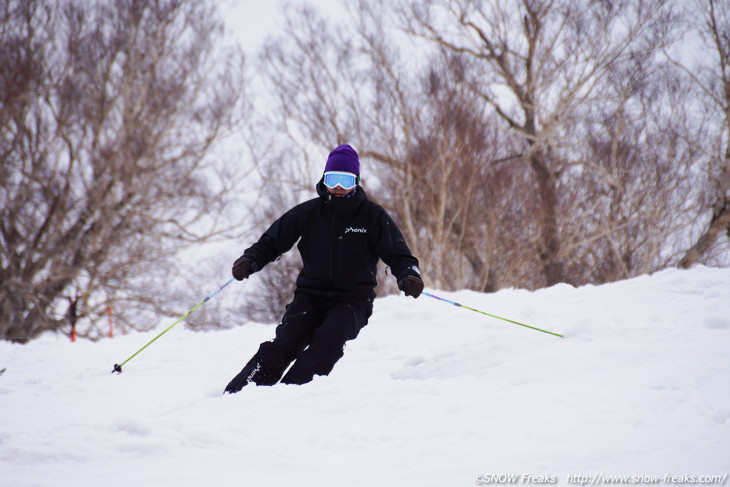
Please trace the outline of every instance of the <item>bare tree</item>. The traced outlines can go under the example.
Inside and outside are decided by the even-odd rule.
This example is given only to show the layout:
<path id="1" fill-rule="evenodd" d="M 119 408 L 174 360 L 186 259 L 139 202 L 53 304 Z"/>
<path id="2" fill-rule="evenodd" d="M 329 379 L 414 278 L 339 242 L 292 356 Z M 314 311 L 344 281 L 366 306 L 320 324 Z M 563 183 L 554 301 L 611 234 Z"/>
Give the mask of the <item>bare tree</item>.
<path id="1" fill-rule="evenodd" d="M 506 243 L 519 238 L 523 228 L 505 220 L 511 217 L 506 208 L 516 211 L 524 203 L 516 198 L 524 181 L 519 169 L 504 163 L 521 155 L 513 150 L 509 135 L 496 131 L 488 121 L 489 115 L 478 108 L 484 106 L 458 80 L 462 73 L 462 59 L 455 57 L 444 59 L 434 56 L 418 80 L 398 97 L 403 104 L 399 109 L 408 114 L 398 126 L 399 142 L 391 146 L 386 142 L 392 131 L 376 124 L 367 139 L 371 149 L 363 153 L 375 163 L 379 173 L 384 174 L 378 195 L 401 221 L 409 241 L 415 245 L 431 286 L 446 289 L 472 288 L 482 290 L 496 290 L 499 274 L 516 276 L 522 273 L 512 264 L 525 263 L 524 259 L 505 260 L 507 255 L 515 255 L 516 247 Z M 398 61 L 381 56 L 378 64 L 373 63 L 373 71 L 392 72 Z M 377 42 L 369 45 L 377 52 L 383 52 L 387 37 Z M 385 108 L 376 120 L 393 120 L 394 114 Z M 393 94 L 398 92 L 397 83 L 393 80 Z"/>
<path id="2" fill-rule="evenodd" d="M 723 246 L 719 241 L 722 234 L 730 238 L 730 5 L 726 2 L 710 0 L 694 2 L 686 17 L 692 22 L 693 32 L 699 35 L 706 54 L 691 60 L 685 60 L 673 55 L 674 63 L 690 77 L 698 92 L 697 102 L 701 109 L 697 111 L 700 117 L 694 118 L 699 129 L 694 137 L 696 149 L 701 153 L 704 168 L 702 172 L 707 176 L 708 184 L 703 199 L 703 208 L 710 208 L 702 219 L 703 227 L 693 244 L 682 257 L 680 266 L 687 268 L 698 262 L 711 261 L 713 251 L 728 250 L 730 241 L 725 238 Z"/>
<path id="3" fill-rule="evenodd" d="M 576 283 L 608 282 L 651 272 L 672 265 L 683 243 L 681 237 L 691 223 L 697 206 L 692 203 L 698 199 L 697 182 L 692 169 L 699 155 L 684 139 L 688 123 L 685 101 L 687 86 L 669 67 L 652 59 L 657 52 L 637 53 L 631 62 L 612 67 L 600 86 L 605 101 L 582 108 L 584 122 L 573 126 L 573 131 L 581 141 L 577 148 L 583 155 L 582 171 L 570 171 L 565 180 L 572 186 L 571 218 L 564 221 L 566 260 L 570 263 L 569 274 Z"/>
<path id="4" fill-rule="evenodd" d="M 107 305 L 114 306 L 116 322 L 122 327 L 147 328 L 151 312 L 174 315 L 180 312 L 168 307 L 176 286 L 167 276 L 185 275 L 190 267 L 174 258 L 187 244 L 204 242 L 224 228 L 215 216 L 225 200 L 227 185 L 211 165 L 212 150 L 235 124 L 241 108 L 243 59 L 238 51 L 224 49 L 217 43 L 223 31 L 212 2 L 179 0 L 140 2 L 134 0 L 81 2 L 66 1 L 20 0 L 3 2 L 0 12 L 0 155 L 2 162 L 0 173 L 0 248 L 0 337 L 22 341 L 63 326 L 64 297 L 80 292 L 81 314 L 91 325 L 81 333 L 93 338 L 100 332 L 92 324 L 103 316 Z"/>
<path id="5" fill-rule="evenodd" d="M 537 185 L 535 196 L 539 201 L 540 223 L 537 250 L 545 284 L 549 285 L 566 280 L 565 238 L 560 217 L 570 196 L 563 193 L 563 179 L 575 162 L 570 145 L 563 140 L 567 127 L 585 105 L 596 103 L 604 95 L 597 88 L 612 66 L 625 62 L 634 50 L 655 50 L 662 44 L 664 31 L 660 27 L 667 1 L 626 0 L 615 2 L 594 2 L 578 6 L 572 1 L 510 1 L 476 2 L 464 0 L 411 2 L 401 17 L 409 32 L 436 44 L 446 51 L 462 54 L 476 60 L 475 67 L 467 80 L 472 89 L 502 120 L 506 127 L 521 139 L 522 163 L 529 167 Z"/>

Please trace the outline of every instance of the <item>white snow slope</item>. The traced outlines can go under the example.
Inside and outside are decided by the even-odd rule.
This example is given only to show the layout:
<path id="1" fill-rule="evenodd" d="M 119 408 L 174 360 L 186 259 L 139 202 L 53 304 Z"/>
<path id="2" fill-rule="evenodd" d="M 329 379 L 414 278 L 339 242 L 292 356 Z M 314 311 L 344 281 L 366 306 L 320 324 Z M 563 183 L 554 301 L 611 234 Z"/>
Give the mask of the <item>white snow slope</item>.
<path id="1" fill-rule="evenodd" d="M 161 323 L 159 330 L 92 343 L 74 342 L 52 334 L 26 345 L 0 344 L 0 411 L 0 486 L 469 486 L 485 484 L 627 484 L 727 483 L 730 464 L 730 269 L 698 268 L 688 271 L 672 270 L 608 285 L 577 288 L 561 285 L 535 292 L 507 289 L 494 294 L 432 292 L 465 305 L 566 335 L 562 339 L 459 308 L 425 296 L 415 300 L 398 295 L 376 300 L 374 315 L 331 374 L 303 386 L 247 387 L 237 395 L 220 394 L 261 342 L 273 337 L 274 327 L 252 324 L 227 331 L 194 333 L 179 325 L 128 363 L 121 375 L 111 374 L 113 364 L 122 362 L 171 323 Z M 241 292 L 234 283 L 224 293 Z"/>

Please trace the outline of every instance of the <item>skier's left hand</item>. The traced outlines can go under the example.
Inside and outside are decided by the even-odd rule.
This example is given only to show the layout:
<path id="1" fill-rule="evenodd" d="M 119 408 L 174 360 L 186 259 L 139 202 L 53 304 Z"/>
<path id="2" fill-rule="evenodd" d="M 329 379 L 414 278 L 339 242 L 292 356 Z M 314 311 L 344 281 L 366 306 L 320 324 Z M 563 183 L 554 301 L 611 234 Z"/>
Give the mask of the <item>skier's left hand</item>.
<path id="1" fill-rule="evenodd" d="M 415 298 L 419 297 L 424 288 L 424 284 L 422 280 L 418 277 L 414 275 L 409 275 L 398 282 L 398 286 L 400 290 L 404 292 L 406 296 L 411 296 Z"/>

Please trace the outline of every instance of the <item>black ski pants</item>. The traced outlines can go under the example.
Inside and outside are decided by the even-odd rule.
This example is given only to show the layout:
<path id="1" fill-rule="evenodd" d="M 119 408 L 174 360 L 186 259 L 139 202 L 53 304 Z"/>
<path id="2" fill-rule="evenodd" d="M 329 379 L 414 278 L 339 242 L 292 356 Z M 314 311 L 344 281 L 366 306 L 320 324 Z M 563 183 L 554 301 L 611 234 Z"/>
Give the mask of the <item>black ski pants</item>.
<path id="1" fill-rule="evenodd" d="M 276 327 L 275 339 L 261 344 L 257 352 L 226 388 L 226 392 L 237 392 L 250 381 L 260 385 L 272 385 L 280 381 L 289 384 L 303 384 L 311 381 L 315 375 L 328 375 L 336 363 L 343 355 L 345 343 L 357 337 L 361 329 L 365 326 L 372 311 L 370 302 L 354 300 L 330 300 L 297 293 L 294 299 L 287 307 L 281 323 Z M 294 363 L 283 378 L 281 377 L 292 362 Z"/>

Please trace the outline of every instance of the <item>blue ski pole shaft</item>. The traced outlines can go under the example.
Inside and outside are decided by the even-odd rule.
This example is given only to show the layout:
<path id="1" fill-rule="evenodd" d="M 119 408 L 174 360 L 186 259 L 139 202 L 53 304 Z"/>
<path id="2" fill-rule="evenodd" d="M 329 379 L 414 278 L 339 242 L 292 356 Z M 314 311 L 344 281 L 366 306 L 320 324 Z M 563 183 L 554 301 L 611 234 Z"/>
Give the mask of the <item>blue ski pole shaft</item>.
<path id="1" fill-rule="evenodd" d="M 164 330 L 145 345 L 132 355 L 126 360 L 120 364 L 115 364 L 112 372 L 122 373 L 122 367 L 154 342 L 163 335 L 175 326 L 182 321 L 216 295 L 227 286 L 234 281 L 234 278 L 230 278 L 226 283 L 221 286 L 214 292 L 208 296 L 185 314 L 179 318 L 171 325 Z"/>
<path id="2" fill-rule="evenodd" d="M 453 301 L 431 294 L 426 292 L 422 292 L 422 294 L 438 300 L 446 302 L 456 306 L 480 313 L 498 319 L 515 324 L 541 332 L 563 338 L 565 337 L 563 335 L 546 330 L 531 326 L 512 320 L 508 319 L 492 314 L 473 308 L 469 307 Z"/>

